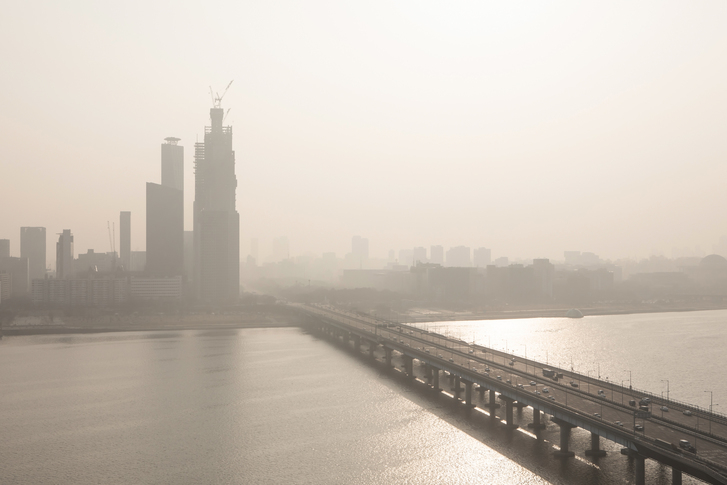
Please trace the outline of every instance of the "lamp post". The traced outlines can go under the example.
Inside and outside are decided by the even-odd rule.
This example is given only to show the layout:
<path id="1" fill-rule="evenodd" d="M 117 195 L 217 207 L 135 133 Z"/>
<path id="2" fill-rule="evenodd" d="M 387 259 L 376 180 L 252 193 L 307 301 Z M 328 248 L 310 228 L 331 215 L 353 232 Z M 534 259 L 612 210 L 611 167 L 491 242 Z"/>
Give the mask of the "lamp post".
<path id="1" fill-rule="evenodd" d="M 630 391 L 632 388 L 632 371 L 630 370 L 624 370 L 624 372 L 629 372 L 629 377 Z"/>
<path id="2" fill-rule="evenodd" d="M 525 351 L 525 357 L 526 369 L 526 373 L 528 373 L 528 369 L 527 354 L 527 348 L 526 344 L 523 344 Z"/>
<path id="3" fill-rule="evenodd" d="M 623 396 L 624 394 L 623 389 L 623 385 L 625 381 L 623 379 L 621 382 L 621 390 L 622 404 L 623 406 Z"/>
<path id="4" fill-rule="evenodd" d="M 661 382 L 665 382 L 666 380 L 667 386 L 667 401 L 669 401 L 669 380 L 667 379 L 663 380 L 661 380 Z"/>
<path id="5" fill-rule="evenodd" d="M 709 432 L 711 436 L 711 417 L 713 405 L 713 392 L 711 391 L 704 391 L 705 393 L 708 392 L 710 393 L 710 399 L 709 418 Z"/>

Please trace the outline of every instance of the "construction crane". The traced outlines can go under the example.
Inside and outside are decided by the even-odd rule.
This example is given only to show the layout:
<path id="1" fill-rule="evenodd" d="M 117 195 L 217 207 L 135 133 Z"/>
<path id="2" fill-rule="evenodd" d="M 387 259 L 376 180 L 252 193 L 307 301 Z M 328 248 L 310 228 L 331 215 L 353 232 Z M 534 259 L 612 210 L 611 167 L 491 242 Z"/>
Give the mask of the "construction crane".
<path id="1" fill-rule="evenodd" d="M 221 106 L 221 102 L 224 97 L 229 89 L 229 88 L 234 80 L 231 80 L 223 92 L 224 93 L 220 96 L 217 92 L 214 92 L 211 86 L 209 87 L 214 109 L 215 108 L 220 108 Z"/>

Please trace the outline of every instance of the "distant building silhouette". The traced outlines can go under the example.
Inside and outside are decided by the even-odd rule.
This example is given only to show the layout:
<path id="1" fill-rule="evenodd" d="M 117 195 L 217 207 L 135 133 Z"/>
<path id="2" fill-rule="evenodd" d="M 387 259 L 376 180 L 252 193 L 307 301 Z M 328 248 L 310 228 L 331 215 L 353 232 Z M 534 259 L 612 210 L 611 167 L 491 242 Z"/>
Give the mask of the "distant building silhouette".
<path id="1" fill-rule="evenodd" d="M 491 262 L 491 250 L 487 248 L 481 247 L 483 248 L 478 248 L 473 251 L 473 262 L 475 267 L 482 268 L 486 268 Z"/>
<path id="2" fill-rule="evenodd" d="M 428 261 L 427 258 L 427 253 L 426 248 L 422 247 L 415 247 L 413 251 L 413 265 L 416 265 L 417 262 L 421 263 L 425 263 Z"/>
<path id="3" fill-rule="evenodd" d="M 8 239 L 0 239 L 0 258 L 6 257 L 10 257 L 10 240 Z"/>
<path id="4" fill-rule="evenodd" d="M 119 226 L 120 230 L 120 244 L 119 248 L 120 252 L 120 262 L 126 272 L 131 270 L 131 212 L 127 211 L 120 211 L 120 222 Z"/>
<path id="5" fill-rule="evenodd" d="M 183 272 L 184 257 L 183 238 L 183 192 L 174 188 L 147 182 L 146 187 L 146 272 L 153 276 L 181 276 Z"/>
<path id="6" fill-rule="evenodd" d="M 183 177 L 183 147 L 178 145 L 178 138 L 168 137 L 162 146 L 162 184 L 147 183 L 146 192 L 147 201 L 146 236 L 147 243 L 146 247 L 147 257 L 145 270 L 148 275 L 162 277 L 181 276 L 184 272 L 184 244 Z"/>
<path id="7" fill-rule="evenodd" d="M 74 251 L 73 246 L 74 242 L 74 238 L 69 229 L 65 229 L 59 236 L 59 239 L 56 245 L 56 278 L 61 279 L 71 278 L 74 273 L 73 262 L 74 264 Z"/>
<path id="8" fill-rule="evenodd" d="M 273 240 L 272 253 L 273 262 L 279 262 L 290 258 L 290 250 L 289 241 L 286 236 L 281 236 Z"/>
<path id="9" fill-rule="evenodd" d="M 354 261 L 359 268 L 366 267 L 369 257 L 369 242 L 368 238 L 364 238 L 359 236 L 353 236 L 352 241 L 352 247 L 351 254 Z"/>
<path id="10" fill-rule="evenodd" d="M 30 290 L 29 263 L 27 258 L 11 257 L 4 257 L 0 259 L 0 271 L 9 275 L 8 284 L 2 289 L 3 293 L 3 300 L 11 298 L 28 297 Z"/>
<path id="11" fill-rule="evenodd" d="M 183 146 L 178 145 L 179 138 L 171 137 L 165 138 L 166 143 L 161 145 L 161 159 L 162 163 L 161 182 L 162 186 L 171 187 L 183 192 L 183 183 L 184 151 Z"/>
<path id="12" fill-rule="evenodd" d="M 232 148 L 232 127 L 223 125 L 224 113 L 218 97 L 210 110 L 211 126 L 205 127 L 204 143 L 195 143 L 195 190 L 194 213 L 194 246 L 195 260 L 193 281 L 197 298 L 203 301 L 235 300 L 239 295 L 240 268 L 239 261 L 239 215 L 236 209 L 236 193 L 237 181 L 235 173 L 235 154 Z"/>
<path id="13" fill-rule="evenodd" d="M 471 267 L 471 251 L 469 247 L 462 246 L 458 246 L 449 249 L 446 254 L 446 265 L 449 267 Z"/>
<path id="14" fill-rule="evenodd" d="M 435 245 L 430 247 L 430 263 L 442 265 L 444 264 L 444 251 L 443 246 L 439 245 Z"/>

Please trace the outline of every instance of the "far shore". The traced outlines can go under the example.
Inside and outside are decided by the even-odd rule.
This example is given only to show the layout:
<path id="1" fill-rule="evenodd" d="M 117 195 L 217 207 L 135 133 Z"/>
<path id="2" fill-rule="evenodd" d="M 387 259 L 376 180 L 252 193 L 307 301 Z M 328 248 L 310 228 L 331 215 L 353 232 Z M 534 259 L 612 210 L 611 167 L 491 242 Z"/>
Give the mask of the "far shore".
<path id="1" fill-rule="evenodd" d="M 407 314 L 402 316 L 404 320 L 410 319 L 417 323 L 445 321 L 471 320 L 496 320 L 538 318 L 566 318 L 566 312 L 571 308 L 562 308 L 558 309 L 527 309 L 505 310 L 482 312 L 433 312 L 425 315 Z M 578 308 L 584 317 L 593 316 L 622 315 L 635 314 L 688 312 L 722 310 L 727 309 L 726 305 L 698 307 L 641 307 L 619 308 Z"/>
<path id="2" fill-rule="evenodd" d="M 266 314 L 253 317 L 246 315 L 227 315 L 216 318 L 207 316 L 176 318 L 171 316 L 128 319 L 103 317 L 85 320 L 69 319 L 64 323 L 47 325 L 9 325 L 2 328 L 2 336 L 50 335 L 57 334 L 83 334 L 117 332 L 246 329 L 261 328 L 282 328 L 299 326 L 298 319 L 291 315 L 274 315 Z M 545 309 L 541 308 L 482 312 L 451 312 L 432 310 L 427 313 L 401 315 L 401 321 L 408 323 L 419 323 L 449 321 L 497 320 L 536 318 L 564 318 L 568 309 Z M 579 308 L 585 317 L 595 316 L 723 310 L 726 306 L 717 305 L 700 307 L 640 307 L 618 308 Z"/>

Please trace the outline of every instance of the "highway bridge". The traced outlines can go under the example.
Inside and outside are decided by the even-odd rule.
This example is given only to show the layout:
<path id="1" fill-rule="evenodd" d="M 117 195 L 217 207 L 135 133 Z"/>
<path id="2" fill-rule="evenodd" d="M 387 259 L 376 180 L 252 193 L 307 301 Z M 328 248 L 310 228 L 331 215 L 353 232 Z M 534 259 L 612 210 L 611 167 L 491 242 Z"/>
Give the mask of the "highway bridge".
<path id="1" fill-rule="evenodd" d="M 560 428 L 560 447 L 553 455 L 562 459 L 575 455 L 569 448 L 571 428 L 581 428 L 591 433 L 591 448 L 585 451 L 585 455 L 598 456 L 606 453 L 600 447 L 601 437 L 625 447 L 621 451 L 635 459 L 635 480 L 637 484 L 645 484 L 645 459 L 651 459 L 672 467 L 672 484 L 682 484 L 682 472 L 712 484 L 727 484 L 727 417 L 694 406 L 618 385 L 614 383 L 545 364 L 479 345 L 473 344 L 405 324 L 395 323 L 322 305 L 291 305 L 306 315 L 308 324 L 323 332 L 350 343 L 358 350 L 366 346 L 371 357 L 383 348 L 385 365 L 391 366 L 393 356 L 402 359 L 404 371 L 414 379 L 415 360 L 425 367 L 425 380 L 437 391 L 441 391 L 440 378 L 447 375 L 452 382 L 455 399 L 462 399 L 464 405 L 473 406 L 473 392 L 479 392 L 482 397 L 487 393 L 489 398 L 484 405 L 494 418 L 496 409 L 502 407 L 505 425 L 514 429 L 513 408 L 527 406 L 533 408 L 533 422 L 527 425 L 535 430 L 543 429 L 542 414 L 547 414 Z"/>

